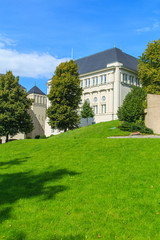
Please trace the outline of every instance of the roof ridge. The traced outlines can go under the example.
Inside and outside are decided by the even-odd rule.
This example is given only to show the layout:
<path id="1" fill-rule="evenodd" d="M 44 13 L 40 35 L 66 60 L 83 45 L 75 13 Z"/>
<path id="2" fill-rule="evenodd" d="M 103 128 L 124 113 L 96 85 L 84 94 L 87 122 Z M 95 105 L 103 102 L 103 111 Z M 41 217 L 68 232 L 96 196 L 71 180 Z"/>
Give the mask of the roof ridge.
<path id="1" fill-rule="evenodd" d="M 122 50 L 116 47 L 114 47 L 100 52 L 98 52 L 94 54 L 89 55 L 75 60 L 76 61 L 89 57 L 99 54 L 104 53 L 102 52 L 107 52 L 113 49 L 120 50 L 122 53 Z"/>
<path id="2" fill-rule="evenodd" d="M 35 85 L 27 92 L 30 94 L 35 93 L 35 94 L 46 95 L 43 91 L 42 93 L 42 90 Z M 37 91 L 38 92 L 36 92 L 36 91 Z"/>

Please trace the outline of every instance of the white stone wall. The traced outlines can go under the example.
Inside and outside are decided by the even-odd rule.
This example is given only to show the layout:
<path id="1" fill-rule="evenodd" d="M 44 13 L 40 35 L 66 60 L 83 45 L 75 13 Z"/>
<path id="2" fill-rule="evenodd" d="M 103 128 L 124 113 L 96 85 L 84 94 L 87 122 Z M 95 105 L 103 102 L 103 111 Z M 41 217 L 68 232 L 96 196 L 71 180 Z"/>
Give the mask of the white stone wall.
<path id="1" fill-rule="evenodd" d="M 153 133 L 160 134 L 160 95 L 152 94 L 148 94 L 147 97 L 147 106 L 145 120 L 145 125 L 149 128 L 150 128 L 155 132 Z"/>

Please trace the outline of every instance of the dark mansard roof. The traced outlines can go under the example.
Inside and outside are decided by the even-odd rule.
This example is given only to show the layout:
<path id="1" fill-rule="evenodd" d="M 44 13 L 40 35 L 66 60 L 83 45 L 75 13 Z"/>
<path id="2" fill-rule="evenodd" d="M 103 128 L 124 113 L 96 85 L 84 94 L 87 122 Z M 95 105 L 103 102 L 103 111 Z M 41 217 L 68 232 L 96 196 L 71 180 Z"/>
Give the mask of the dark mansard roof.
<path id="1" fill-rule="evenodd" d="M 79 67 L 79 70 L 78 70 L 80 74 L 83 74 L 95 71 L 106 68 L 106 65 L 109 64 L 116 62 L 118 62 L 122 63 L 124 67 L 137 71 L 137 67 L 138 63 L 137 58 L 134 57 L 125 53 L 121 50 L 117 48 L 114 48 L 101 52 L 79 59 L 75 61 Z"/>

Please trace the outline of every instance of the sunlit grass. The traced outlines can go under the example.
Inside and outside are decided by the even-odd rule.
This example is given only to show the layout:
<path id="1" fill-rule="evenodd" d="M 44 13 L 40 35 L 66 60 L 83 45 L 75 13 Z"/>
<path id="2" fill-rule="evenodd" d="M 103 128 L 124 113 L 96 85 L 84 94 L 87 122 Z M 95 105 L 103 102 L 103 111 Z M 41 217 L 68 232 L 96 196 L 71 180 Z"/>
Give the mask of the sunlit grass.
<path id="1" fill-rule="evenodd" d="M 160 164 L 159 139 L 107 139 L 106 137 L 112 135 L 123 135 L 119 129 L 112 129 L 118 122 L 113 122 L 94 125 L 87 128 L 79 129 L 49 139 L 17 141 L 1 145 L 0 146 L 0 239 L 17 240 L 65 240 L 102 239 L 106 240 L 111 239 L 145 239 L 160 239 L 160 184 L 159 180 L 160 174 Z"/>

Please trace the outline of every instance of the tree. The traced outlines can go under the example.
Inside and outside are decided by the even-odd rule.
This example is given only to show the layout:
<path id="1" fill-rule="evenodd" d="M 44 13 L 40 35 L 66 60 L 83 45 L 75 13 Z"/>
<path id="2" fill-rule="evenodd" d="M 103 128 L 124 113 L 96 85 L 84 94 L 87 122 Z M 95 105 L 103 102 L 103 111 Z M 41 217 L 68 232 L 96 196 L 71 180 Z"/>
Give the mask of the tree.
<path id="1" fill-rule="evenodd" d="M 133 87 L 133 88 L 126 96 L 121 107 L 119 109 L 117 114 L 120 121 L 133 122 L 135 122 L 139 120 L 144 120 L 144 111 L 145 105 L 144 103 L 146 99 L 146 92 L 143 88 L 137 87 Z"/>
<path id="2" fill-rule="evenodd" d="M 143 87 L 146 89 L 147 93 L 156 94 L 160 94 L 160 39 L 156 41 L 149 42 L 146 49 L 138 61 L 139 62 L 138 67 L 138 71 L 140 82 L 141 82 Z"/>
<path id="3" fill-rule="evenodd" d="M 27 93 L 19 84 L 19 77 L 14 77 L 11 71 L 9 71 L 4 75 L 0 75 L 0 136 L 6 136 L 6 142 L 8 142 L 8 139 L 9 135 L 13 136 L 20 132 L 25 133 L 31 132 L 33 128 L 33 126 L 31 118 L 27 111 L 30 107 L 32 103 L 32 101 L 31 100 L 27 98 Z"/>
<path id="4" fill-rule="evenodd" d="M 87 121 L 87 127 L 88 125 L 88 118 L 90 118 L 94 116 L 93 110 L 91 106 L 90 108 L 90 105 L 86 100 L 83 105 L 81 113 L 81 117 L 86 119 Z"/>
<path id="5" fill-rule="evenodd" d="M 77 64 L 72 60 L 68 61 L 70 62 L 65 62 L 60 64 L 56 69 L 55 74 L 52 79 L 50 92 L 48 95 L 51 105 L 47 110 L 47 114 L 49 118 L 49 124 L 53 129 L 57 129 L 67 131 L 67 129 L 73 129 L 77 127 L 80 121 L 80 117 L 78 113 L 78 108 L 81 98 L 82 93 L 82 89 L 80 86 L 80 82 Z"/>

